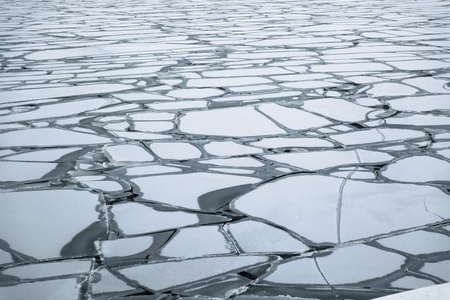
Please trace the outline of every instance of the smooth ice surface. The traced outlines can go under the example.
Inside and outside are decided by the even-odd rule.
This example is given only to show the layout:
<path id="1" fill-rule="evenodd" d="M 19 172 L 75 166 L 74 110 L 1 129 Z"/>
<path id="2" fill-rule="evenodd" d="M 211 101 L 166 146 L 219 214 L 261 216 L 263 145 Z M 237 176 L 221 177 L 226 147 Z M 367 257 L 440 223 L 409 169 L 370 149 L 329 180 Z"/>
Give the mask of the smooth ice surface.
<path id="1" fill-rule="evenodd" d="M 391 283 L 392 286 L 395 287 L 407 289 L 415 289 L 423 287 L 430 286 L 434 284 L 431 280 L 424 279 L 411 276 L 405 276 L 405 277 L 398 279 Z"/>
<path id="2" fill-rule="evenodd" d="M 304 259 L 295 260 L 291 261 L 278 265 L 273 273 L 263 279 L 266 281 L 277 283 L 288 284 L 327 284 L 327 283 L 321 274 L 312 258 L 302 258 Z"/>
<path id="3" fill-rule="evenodd" d="M 93 144 L 105 144 L 111 142 L 110 138 L 106 138 L 96 135 L 76 132 L 67 130 L 51 128 L 35 128 L 33 129 L 27 129 L 2 133 L 0 133 L 0 147 L 10 147 L 33 146 L 39 147 L 54 146 L 61 146 Z"/>
<path id="4" fill-rule="evenodd" d="M 36 180 L 41 178 L 45 175 L 49 173 L 56 167 L 55 163 L 24 162 L 23 162 L 0 161 L 0 170 L 4 170 L 0 174 L 0 181 L 19 181 Z"/>
<path id="5" fill-rule="evenodd" d="M 130 176 L 141 175 L 146 175 L 157 174 L 168 173 L 177 172 L 181 171 L 181 169 L 174 167 L 168 167 L 157 165 L 152 165 L 148 166 L 143 166 L 127 168 L 126 173 L 126 174 Z"/>
<path id="6" fill-rule="evenodd" d="M 166 159 L 171 159 L 180 160 L 198 158 L 201 156 L 201 152 L 194 146 L 188 143 L 151 143 L 150 148 L 155 154 L 161 158 Z"/>
<path id="7" fill-rule="evenodd" d="M 387 166 L 386 170 L 382 174 L 386 177 L 392 180 L 407 182 L 417 182 L 438 181 L 442 180 L 447 182 L 450 178 L 450 163 L 444 160 L 429 156 L 413 156 L 411 157 L 407 157 L 396 161 Z"/>
<path id="8" fill-rule="evenodd" d="M 343 284 L 360 282 L 374 278 L 381 277 L 397 270 L 405 262 L 405 257 L 397 254 L 380 250 L 366 245 L 360 244 L 335 250 L 331 255 L 317 258 L 318 264 L 325 277 L 330 284 Z"/>
<path id="9" fill-rule="evenodd" d="M 206 88 L 202 89 L 198 88 L 195 88 L 191 89 L 183 89 L 173 90 L 171 91 L 166 95 L 178 98 L 189 99 L 207 98 L 208 97 L 218 96 L 224 94 L 224 92 L 218 89 Z"/>
<path id="10" fill-rule="evenodd" d="M 202 227 L 186 228 L 179 231 L 160 252 L 161 256 L 174 257 L 196 257 L 213 254 L 222 254 L 231 253 L 227 246 L 227 242 L 223 234 L 219 230 L 219 226 L 204 226 Z"/>
<path id="11" fill-rule="evenodd" d="M 187 133 L 206 135 L 238 137 L 249 136 L 259 136 L 285 133 L 285 131 L 278 127 L 268 119 L 258 112 L 252 107 L 239 107 L 235 108 L 231 108 L 219 109 L 195 112 L 189 112 L 181 119 L 180 130 Z M 208 124 L 208 126 L 204 126 L 204 124 Z"/>
<path id="12" fill-rule="evenodd" d="M 315 138 L 265 138 L 260 141 L 252 143 L 253 147 L 254 146 L 269 148 L 295 147 L 332 147 L 333 145 L 332 143 L 326 140 Z"/>
<path id="13" fill-rule="evenodd" d="M 271 117 L 284 126 L 294 130 L 299 130 L 316 127 L 320 127 L 326 125 L 331 124 L 331 122 L 322 117 L 317 116 L 303 111 L 295 108 L 290 108 L 282 106 L 275 104 L 264 104 L 259 106 L 259 110 Z"/>
<path id="14" fill-rule="evenodd" d="M 433 93 L 445 93 L 450 94 L 450 90 L 444 86 L 448 85 L 449 81 L 444 79 L 440 79 L 428 77 L 421 77 L 419 78 L 413 78 L 405 80 L 404 81 L 405 83 L 416 86 L 428 92 Z"/>
<path id="15" fill-rule="evenodd" d="M 412 95 L 419 91 L 417 89 L 407 85 L 395 83 L 378 83 L 374 85 L 374 87 L 367 91 L 369 95 L 374 96 L 372 97 L 389 96 L 411 95 Z"/>
<path id="16" fill-rule="evenodd" d="M 237 158 L 215 159 L 209 159 L 204 161 L 200 161 L 200 163 L 217 165 L 221 166 L 238 167 L 260 167 L 265 165 L 261 162 L 253 158 L 239 157 Z"/>
<path id="17" fill-rule="evenodd" d="M 1 248 L 0 250 L 0 264 L 14 263 L 12 262 L 14 262 L 10 253 L 2 250 Z"/>
<path id="18" fill-rule="evenodd" d="M 136 237 L 132 238 L 103 241 L 99 242 L 99 246 L 102 254 L 106 257 L 111 257 L 126 256 L 133 255 L 146 250 L 151 246 L 154 240 L 152 236 L 142 236 L 140 237 Z"/>
<path id="19" fill-rule="evenodd" d="M 425 263 L 423 267 L 420 270 L 425 273 L 435 276 L 442 279 L 442 280 L 449 281 L 450 279 L 450 275 L 448 271 L 448 269 L 450 266 L 450 260 L 446 260 L 439 263 L 435 262 L 429 262 Z"/>
<path id="20" fill-rule="evenodd" d="M 301 242 L 282 230 L 264 223 L 253 221 L 245 221 L 232 223 L 227 225 L 228 229 L 235 239 L 240 247 L 246 252 L 302 252 L 308 250 L 309 248 Z"/>
<path id="21" fill-rule="evenodd" d="M 440 252 L 444 252 L 450 249 L 450 237 L 444 235 L 431 232 L 423 231 L 417 231 L 393 237 L 378 240 L 378 242 L 387 247 L 402 251 L 407 253 L 411 253 L 416 255 L 429 253 Z"/>
<path id="22" fill-rule="evenodd" d="M 450 110 L 450 101 L 447 95 L 434 95 L 432 96 L 409 97 L 390 100 L 388 102 L 393 109 L 405 111 L 421 111 L 444 110 Z"/>
<path id="23" fill-rule="evenodd" d="M 123 281 L 118 278 L 105 269 L 102 269 L 94 274 L 98 275 L 101 281 L 93 283 L 92 290 L 93 294 L 109 293 L 114 292 L 120 292 L 129 290 L 133 290 L 134 288 L 128 285 Z"/>
<path id="24" fill-rule="evenodd" d="M 57 300 L 65 299 L 70 300 L 77 300 L 78 298 L 79 292 L 76 278 L 69 278 L 67 279 L 60 279 L 38 282 L 24 283 L 12 286 L 2 287 L 0 297 L 1 300 L 17 300 L 28 299 L 32 294 L 36 299 Z"/>
<path id="25" fill-rule="evenodd" d="M 223 142 L 212 142 L 204 146 L 205 150 L 212 155 L 223 156 L 243 155 L 261 153 L 264 152 L 260 149 L 244 145 L 238 144 L 234 142 L 230 141 L 225 141 Z"/>
<path id="26" fill-rule="evenodd" d="M 104 93 L 108 93 L 132 89 L 129 85 L 117 84 L 91 84 L 89 85 L 85 85 L 65 87 L 59 87 L 51 88 L 39 89 L 8 91 L 0 91 L 0 99 L 5 99 L 5 102 L 19 102 L 29 100 L 33 100 L 53 98 L 64 97 L 87 95 L 94 95 Z"/>
<path id="27" fill-rule="evenodd" d="M 115 146 L 108 146 L 104 148 L 104 149 L 107 154 L 112 160 L 114 165 L 120 165 L 126 162 L 138 162 L 153 161 L 154 157 L 146 150 L 142 146 L 136 145 L 117 145 Z"/>
<path id="28" fill-rule="evenodd" d="M 446 116 L 423 115 L 408 115 L 404 116 L 400 115 L 397 117 L 388 119 L 386 122 L 389 124 L 407 125 L 414 126 L 448 126 L 450 118 Z"/>
<path id="29" fill-rule="evenodd" d="M 79 113 L 86 112 L 92 110 L 97 109 L 105 105 L 114 103 L 114 101 L 107 99 L 88 99 L 90 100 L 85 100 L 63 103 L 51 104 L 40 107 L 39 106 L 37 110 L 33 110 L 25 112 L 8 115 L 1 118 L 0 122 L 16 122 L 30 120 L 43 119 L 59 117 L 71 115 L 75 115 Z"/>
<path id="30" fill-rule="evenodd" d="M 92 263 L 91 260 L 72 260 L 74 261 L 69 261 L 53 262 L 22 266 L 10 268 L 3 271 L 2 272 L 3 275 L 7 275 L 14 276 L 18 277 L 22 279 L 34 279 L 48 277 L 52 277 L 64 275 L 75 274 L 83 274 L 89 272 Z"/>
<path id="31" fill-rule="evenodd" d="M 351 102 L 339 99 L 327 98 L 328 99 L 323 99 L 306 101 L 302 107 L 307 110 L 324 115 L 330 118 L 341 121 L 352 122 L 360 121 L 366 119 L 366 115 L 374 109 L 372 109 L 360 106 Z"/>
<path id="32" fill-rule="evenodd" d="M 228 272 L 235 269 L 240 269 L 260 263 L 266 262 L 268 258 L 264 256 L 224 256 L 220 257 L 213 257 L 171 262 L 157 263 L 137 266 L 119 270 L 120 273 L 133 280 L 137 280 L 141 284 L 153 290 L 163 290 L 173 286 L 176 286 L 196 281 Z"/>

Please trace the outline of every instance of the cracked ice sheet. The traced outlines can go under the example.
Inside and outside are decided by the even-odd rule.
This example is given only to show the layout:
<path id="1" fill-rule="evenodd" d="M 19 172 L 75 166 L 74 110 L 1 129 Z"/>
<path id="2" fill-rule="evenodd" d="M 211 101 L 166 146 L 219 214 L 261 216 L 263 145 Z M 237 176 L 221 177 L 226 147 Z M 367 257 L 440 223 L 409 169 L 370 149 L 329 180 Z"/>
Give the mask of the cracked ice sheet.
<path id="1" fill-rule="evenodd" d="M 119 5 L 90 2 L 49 1 L 0 2 L 0 27 L 2 31 L 0 89 L 1 195 L 7 195 L 4 223 L 0 245 L 0 299 L 51 298 L 50 292 L 58 299 L 195 298 L 273 299 L 287 297 L 322 299 L 370 299 L 396 292 L 448 281 L 448 189 L 449 137 L 448 12 L 446 1 L 311 1 L 300 6 L 290 0 L 231 2 L 221 6 L 210 0 L 155 1 L 150 10 L 147 3 L 132 0 Z M 171 267 L 164 284 L 167 293 L 151 292 L 147 288 L 161 286 L 161 280 L 144 278 L 148 264 Z M 34 269 L 80 261 L 92 262 L 91 268 L 60 268 L 63 272 L 33 279 Z M 189 277 L 189 264 L 216 265 L 211 278 L 203 267 L 201 279 Z M 253 255 L 273 255 L 271 263 L 244 264 Z M 232 205 L 259 195 L 245 212 L 235 210 Z M 303 267 L 280 275 L 282 268 L 299 263 Z M 187 282 L 176 288 L 178 277 L 172 275 L 186 274 Z M 295 178 L 317 178 L 296 186 Z M 132 270 L 133 279 L 122 276 L 119 270 Z M 7 273 L 22 269 L 23 280 Z M 283 189 L 281 182 L 295 180 L 295 184 Z M 277 273 L 277 281 L 261 280 Z M 55 193 L 56 197 L 44 196 L 42 191 Z M 52 226 L 34 219 L 56 222 Z M 242 266 L 231 270 L 226 268 L 232 264 Z M 22 200 L 21 192 L 33 196 Z"/>
<path id="2" fill-rule="evenodd" d="M 450 205 L 447 200 L 447 195 L 437 188 L 417 185 L 399 184 L 371 183 L 325 176 L 304 175 L 302 176 L 291 176 L 272 182 L 268 183 L 233 201 L 232 205 L 233 209 L 255 217 L 262 218 L 274 224 L 278 224 L 307 239 L 316 243 L 338 243 L 359 240 L 438 222 L 449 217 Z M 311 226 L 317 219 L 321 219 L 321 226 Z M 430 205 L 428 211 L 424 207 L 424 197 Z"/>

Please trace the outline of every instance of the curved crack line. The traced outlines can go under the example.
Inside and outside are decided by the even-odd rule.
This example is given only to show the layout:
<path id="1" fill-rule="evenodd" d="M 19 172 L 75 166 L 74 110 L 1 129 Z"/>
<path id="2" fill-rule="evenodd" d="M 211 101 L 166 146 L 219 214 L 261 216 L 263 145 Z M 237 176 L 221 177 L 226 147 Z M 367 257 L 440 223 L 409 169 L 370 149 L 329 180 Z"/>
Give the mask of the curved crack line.
<path id="1" fill-rule="evenodd" d="M 317 269 L 322 277 L 326 283 L 335 294 L 336 298 L 340 297 L 339 296 L 339 295 L 334 287 L 330 283 L 326 278 L 319 265 L 316 257 L 313 257 L 314 262 Z"/>
<path id="2" fill-rule="evenodd" d="M 336 211 L 337 212 L 336 219 L 336 224 L 337 236 L 338 244 L 341 244 L 341 224 L 342 214 L 343 196 L 344 188 L 347 182 L 351 177 L 359 168 L 360 167 L 355 167 L 343 180 L 339 188 L 339 193 Z M 357 149 L 355 149 L 355 154 L 359 164 L 361 164 L 361 160 L 359 155 L 357 151 Z"/>
<path id="3" fill-rule="evenodd" d="M 425 211 L 433 215 L 434 215 L 442 220 L 444 220 L 446 219 L 442 217 L 437 214 L 432 212 L 428 210 L 428 208 L 426 204 L 426 197 L 423 201 L 423 206 L 424 204 Z"/>

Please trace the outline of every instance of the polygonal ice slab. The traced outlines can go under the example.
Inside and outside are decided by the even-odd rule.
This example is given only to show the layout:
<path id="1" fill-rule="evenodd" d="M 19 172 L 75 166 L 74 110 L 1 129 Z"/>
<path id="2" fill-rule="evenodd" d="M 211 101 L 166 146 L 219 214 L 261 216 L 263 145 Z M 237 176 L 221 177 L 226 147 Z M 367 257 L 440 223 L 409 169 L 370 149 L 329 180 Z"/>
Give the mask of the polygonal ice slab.
<path id="1" fill-rule="evenodd" d="M 121 44 L 99 45 L 83 47 L 76 47 L 57 49 L 52 49 L 37 51 L 26 56 L 27 59 L 34 60 L 41 60 L 69 58 L 82 56 L 89 57 L 110 56 L 135 54 L 145 52 L 160 51 L 165 52 L 178 49 L 189 50 L 193 49 L 196 50 L 212 50 L 212 47 L 204 45 L 195 45 L 160 43 L 119 43 Z"/>
<path id="2" fill-rule="evenodd" d="M 11 253 L 5 251 L 1 249 L 0 250 L 0 265 L 3 264 L 12 263 L 15 261 L 12 258 L 12 257 Z"/>
<path id="3" fill-rule="evenodd" d="M 334 167 L 336 166 L 350 164 L 378 163 L 385 161 L 390 161 L 393 157 L 385 153 L 373 151 L 361 150 L 348 150 L 346 151 L 330 150 L 328 151 L 307 152 L 289 153 L 285 153 L 269 155 L 265 155 L 264 157 L 271 160 L 297 167 L 309 170 L 315 170 Z"/>
<path id="4" fill-rule="evenodd" d="M 0 181 L 19 181 L 36 180 L 41 178 L 56 168 L 57 164 L 53 163 L 30 162 L 0 161 L 0 170 L 3 170 L 0 173 Z"/>
<path id="5" fill-rule="evenodd" d="M 85 274 L 89 273 L 91 267 L 92 261 L 90 260 L 66 260 L 68 261 L 51 262 L 27 265 L 15 267 L 10 268 L 2 271 L 3 275 L 15 276 L 21 279 L 33 279 L 44 278 L 67 275 Z"/>
<path id="6" fill-rule="evenodd" d="M 139 186 L 144 198 L 147 199 L 165 203 L 176 206 L 184 207 L 192 209 L 202 209 L 198 201 L 199 197 L 218 190 L 218 194 L 210 197 L 209 201 L 213 201 L 220 196 L 220 190 L 228 188 L 257 183 L 260 179 L 252 177 L 198 172 L 196 173 L 152 176 L 133 179 L 132 182 Z"/>
<path id="7" fill-rule="evenodd" d="M 367 73 L 377 71 L 388 71 L 393 69 L 385 64 L 377 63 L 347 63 L 349 64 L 343 63 L 327 63 L 329 64 L 317 65 L 312 65 L 311 68 L 312 72 L 320 72 L 324 73 L 337 72 L 363 72 Z"/>
<path id="8" fill-rule="evenodd" d="M 167 95 L 173 97 L 185 99 L 199 99 L 217 96 L 224 94 L 224 91 L 220 90 L 221 89 L 207 88 L 193 88 L 191 89 L 179 89 L 170 91 Z"/>
<path id="9" fill-rule="evenodd" d="M 389 105 L 394 109 L 404 111 L 421 111 L 444 110 L 450 110 L 450 103 L 448 95 L 429 95 L 431 96 L 409 97 L 396 99 L 392 100 L 388 100 Z"/>
<path id="10" fill-rule="evenodd" d="M 377 249 L 363 244 L 360 244 L 334 250 L 331 255 L 318 257 L 317 263 L 328 282 L 333 285 L 356 283 L 385 276 L 400 269 L 405 261 L 405 257 L 394 253 Z"/>
<path id="11" fill-rule="evenodd" d="M 123 165 L 127 162 L 138 162 L 153 161 L 154 157 L 146 150 L 141 146 L 137 145 L 133 145 L 120 145 L 108 146 L 104 147 L 104 150 L 111 160 L 114 165 Z"/>
<path id="12" fill-rule="evenodd" d="M 230 167 L 261 167 L 265 165 L 259 161 L 253 158 L 247 157 L 235 157 L 237 158 L 216 159 L 210 159 L 203 161 L 199 161 L 199 163 L 216 165 Z"/>
<path id="13" fill-rule="evenodd" d="M 404 80 L 403 82 L 420 88 L 431 93 L 450 93 L 450 89 L 446 88 L 450 82 L 449 80 L 430 77 L 425 77 L 421 76 L 423 77 L 418 77 Z"/>
<path id="14" fill-rule="evenodd" d="M 79 288 L 76 278 L 70 278 L 68 279 L 60 279 L 45 281 L 40 281 L 28 283 L 24 283 L 12 286 L 0 287 L 0 300 L 12 300 L 33 299 L 29 297 L 36 299 L 57 300 L 65 299 L 66 300 L 79 300 Z"/>
<path id="15" fill-rule="evenodd" d="M 237 69 L 229 69 L 214 71 L 206 71 L 201 73 L 206 77 L 224 77 L 229 78 L 227 77 L 248 76 L 255 76 L 274 75 L 289 74 L 294 72 L 281 68 L 277 67 L 267 67 L 263 68 L 259 68 Z"/>
<path id="16" fill-rule="evenodd" d="M 150 166 L 129 167 L 126 168 L 126 175 L 130 176 L 143 175 L 150 175 L 157 174 L 172 173 L 179 172 L 182 170 L 179 168 L 173 167 L 169 167 L 158 165 L 148 165 Z"/>
<path id="17" fill-rule="evenodd" d="M 450 118 L 446 116 L 427 115 L 411 114 L 401 114 L 390 118 L 388 118 L 385 120 L 387 124 L 404 125 L 413 126 L 417 126 L 420 128 L 424 126 L 448 126 L 450 123 Z"/>
<path id="18" fill-rule="evenodd" d="M 272 103 L 270 104 L 263 104 L 259 106 L 259 110 L 271 117 L 281 124 L 291 129 L 296 130 L 302 130 L 310 128 L 319 127 L 331 124 L 333 123 L 324 118 L 295 108 L 290 108 Z"/>
<path id="19" fill-rule="evenodd" d="M 95 208 L 99 204 L 97 196 L 86 191 L 66 190 L 40 190 L 42 191 L 9 192 L 0 194 L 0 228 L 9 228 L 0 232 L 0 238 L 6 241 L 11 248 L 24 254 L 40 259 L 56 258 L 61 256 L 63 247 L 71 242 L 72 238 L 81 233 L 92 224 L 98 221 L 99 215 Z M 78 243 L 79 251 L 87 253 L 91 245 Z M 88 234 L 103 234 L 92 229 Z"/>
<path id="20" fill-rule="evenodd" d="M 121 292 L 125 291 L 134 290 L 135 288 L 130 286 L 123 281 L 118 278 L 106 269 L 102 269 L 93 274 L 95 279 L 92 285 L 92 293 L 95 294 L 107 293 L 116 292 Z"/>
<path id="21" fill-rule="evenodd" d="M 190 79 L 187 84 L 188 87 L 218 87 L 239 86 L 261 84 L 272 83 L 272 81 L 268 79 L 260 77 L 227 77 L 225 78 L 210 78 L 194 79 Z"/>
<path id="22" fill-rule="evenodd" d="M 444 68 L 448 68 L 450 67 L 450 63 L 444 62 L 446 61 L 432 60 L 426 60 L 422 59 L 420 60 L 396 61 L 389 62 L 389 64 L 401 70 L 406 70 L 410 71 L 415 70 L 428 70 Z"/>
<path id="23" fill-rule="evenodd" d="M 336 120 L 350 122 L 354 122 L 358 121 L 365 120 L 368 113 L 374 110 L 372 109 L 360 106 L 354 103 L 340 99 L 332 98 L 324 98 L 326 99 L 311 100 L 307 101 L 303 104 L 302 108 L 328 117 Z"/>
<path id="24" fill-rule="evenodd" d="M 263 279 L 266 281 L 281 284 L 306 284 L 327 285 L 327 283 L 317 267 L 313 258 L 301 258 L 303 259 L 294 260 L 283 263 L 277 266 L 274 272 Z"/>
<path id="25" fill-rule="evenodd" d="M 376 83 L 373 88 L 372 88 L 366 92 L 373 97 L 393 96 L 412 95 L 419 91 L 418 90 L 410 86 L 402 84 L 396 83 Z"/>
<path id="26" fill-rule="evenodd" d="M 152 290 L 158 291 L 208 278 L 226 273 L 235 270 L 236 272 L 244 268 L 267 262 L 270 258 L 266 256 L 223 256 L 219 257 L 215 257 L 201 258 L 189 260 L 166 262 L 135 266 L 118 270 L 123 276 L 136 281 L 140 284 Z"/>
<path id="27" fill-rule="evenodd" d="M 285 227 L 314 242 L 320 243 L 329 242 L 342 242 L 360 239 L 387 233 L 397 230 L 410 228 L 440 221 L 450 216 L 450 203 L 447 195 L 437 188 L 408 184 L 383 184 L 341 179 L 325 176 L 309 175 L 288 177 L 265 184 L 237 199 L 232 202 L 232 208 L 252 216 L 265 219 L 278 225 Z M 426 198 L 428 210 L 425 209 L 423 199 Z M 320 227 L 315 225 L 319 219 Z"/>
<path id="28" fill-rule="evenodd" d="M 196 257 L 213 254 L 223 254 L 230 253 L 230 249 L 224 236 L 220 231 L 218 226 L 202 226 L 198 227 L 181 229 L 161 250 L 160 255 L 168 257 Z"/>
<path id="29" fill-rule="evenodd" d="M 152 143 L 149 148 L 157 155 L 161 158 L 166 159 L 173 159 L 178 160 L 193 159 L 201 157 L 201 152 L 194 146 L 188 143 L 183 143 L 177 142 L 165 143 L 162 142 L 158 143 Z"/>
<path id="30" fill-rule="evenodd" d="M 407 182 L 413 182 L 444 181 L 450 181 L 450 163 L 442 159 L 440 159 L 430 156 L 415 156 L 403 158 L 388 165 L 382 173 L 382 175 L 392 180 Z"/>
<path id="31" fill-rule="evenodd" d="M 174 125 L 172 122 L 166 121 L 149 121 L 145 122 L 139 121 L 135 121 L 134 124 L 134 128 L 136 131 L 151 132 L 160 132 L 167 131 L 173 129 Z"/>
<path id="32" fill-rule="evenodd" d="M 154 240 L 153 236 L 140 236 L 142 237 L 126 238 L 114 240 L 108 240 L 95 243 L 98 250 L 103 254 L 103 256 L 108 258 L 113 257 L 130 256 L 144 251 L 150 248 Z"/>
<path id="33" fill-rule="evenodd" d="M 379 243 L 386 247 L 392 248 L 398 250 L 408 253 L 416 255 L 432 253 L 437 252 L 442 252 L 449 251 L 450 247 L 450 237 L 445 235 L 432 232 L 424 231 L 417 231 L 399 235 L 390 237 L 378 240 Z"/>
<path id="34" fill-rule="evenodd" d="M 60 129 L 52 128 L 35 128 L 31 129 L 27 129 L 6 132 L 0 134 L 0 147 L 10 147 L 33 146 L 41 147 L 54 146 L 85 145 L 96 144 L 103 144 L 110 143 L 111 139 L 91 134 L 83 133 Z"/>
<path id="35" fill-rule="evenodd" d="M 240 155 L 253 154 L 262 153 L 263 150 L 245 145 L 238 144 L 232 141 L 225 141 L 221 142 L 211 142 L 203 147 L 207 152 L 213 155 L 222 156 L 231 156 Z"/>
<path id="36" fill-rule="evenodd" d="M 129 115 L 132 120 L 137 121 L 168 121 L 173 119 L 175 115 L 174 113 L 160 112 L 140 112 L 136 113 L 130 113 Z"/>
<path id="37" fill-rule="evenodd" d="M 334 145 L 329 141 L 317 138 L 264 138 L 257 142 L 251 143 L 251 145 L 259 147 L 270 148 L 296 147 L 333 147 Z"/>
<path id="38" fill-rule="evenodd" d="M 111 104 L 115 102 L 115 101 L 111 99 L 99 98 L 95 98 L 97 99 L 92 99 L 68 102 L 65 102 L 38 106 L 38 109 L 30 111 L 3 116 L 0 120 L 1 123 L 8 122 L 17 122 L 27 120 L 34 120 L 48 118 L 54 118 L 64 116 L 76 115 L 80 113 L 92 110 L 97 109 L 107 104 Z"/>
<path id="39" fill-rule="evenodd" d="M 258 112 L 251 106 L 249 107 L 238 107 L 192 112 L 188 112 L 185 116 L 180 119 L 180 130 L 187 133 L 218 136 L 242 137 L 249 136 L 257 136 L 277 134 L 282 134 L 286 132 L 277 126 L 267 118 Z"/>
<path id="40" fill-rule="evenodd" d="M 396 288 L 411 289 L 416 289 L 428 286 L 430 286 L 436 284 L 432 281 L 427 279 L 414 277 L 412 276 L 406 276 L 391 282 L 391 286 Z"/>
<path id="41" fill-rule="evenodd" d="M 75 96 L 88 95 L 93 95 L 98 94 L 115 92 L 132 89 L 133 87 L 129 85 L 119 84 L 91 84 L 85 85 L 63 87 L 32 89 L 5 91 L 0 92 L 0 99 L 5 99 L 5 102 L 17 102 L 29 100 L 33 100 L 54 98 Z"/>
<path id="42" fill-rule="evenodd" d="M 421 267 L 420 271 L 440 278 L 446 281 L 450 281 L 450 274 L 448 271 L 450 267 L 450 260 L 443 260 L 445 261 L 435 262 L 426 262 L 422 268 Z"/>
<path id="43" fill-rule="evenodd" d="M 407 129 L 381 128 L 376 128 L 372 129 L 355 131 L 350 132 L 331 136 L 331 138 L 345 145 L 350 145 L 365 144 L 383 142 L 403 140 L 413 139 L 423 137 L 425 136 L 425 133 L 419 131 Z"/>
<path id="44" fill-rule="evenodd" d="M 285 252 L 303 252 L 309 250 L 307 246 L 284 231 L 280 229 L 261 222 L 257 222 L 252 220 L 239 222 L 231 223 L 226 226 L 231 234 L 237 242 L 240 248 L 245 252 L 270 252 L 274 253 Z"/>

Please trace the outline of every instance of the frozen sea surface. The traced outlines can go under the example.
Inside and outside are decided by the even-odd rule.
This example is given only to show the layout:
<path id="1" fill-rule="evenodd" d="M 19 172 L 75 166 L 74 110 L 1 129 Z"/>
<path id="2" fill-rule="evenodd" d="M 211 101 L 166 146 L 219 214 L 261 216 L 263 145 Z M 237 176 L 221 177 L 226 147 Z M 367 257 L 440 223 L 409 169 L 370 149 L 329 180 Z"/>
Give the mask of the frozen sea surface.
<path id="1" fill-rule="evenodd" d="M 46 1 L 0 1 L 0 300 L 125 300 L 216 299 L 262 300 L 266 299 L 367 300 L 450 282 L 450 2 L 442 0 L 342 0 L 280 1 L 252 0 L 214 1 L 210 0 Z M 442 287 L 432 290 L 437 299 L 446 299 Z"/>

